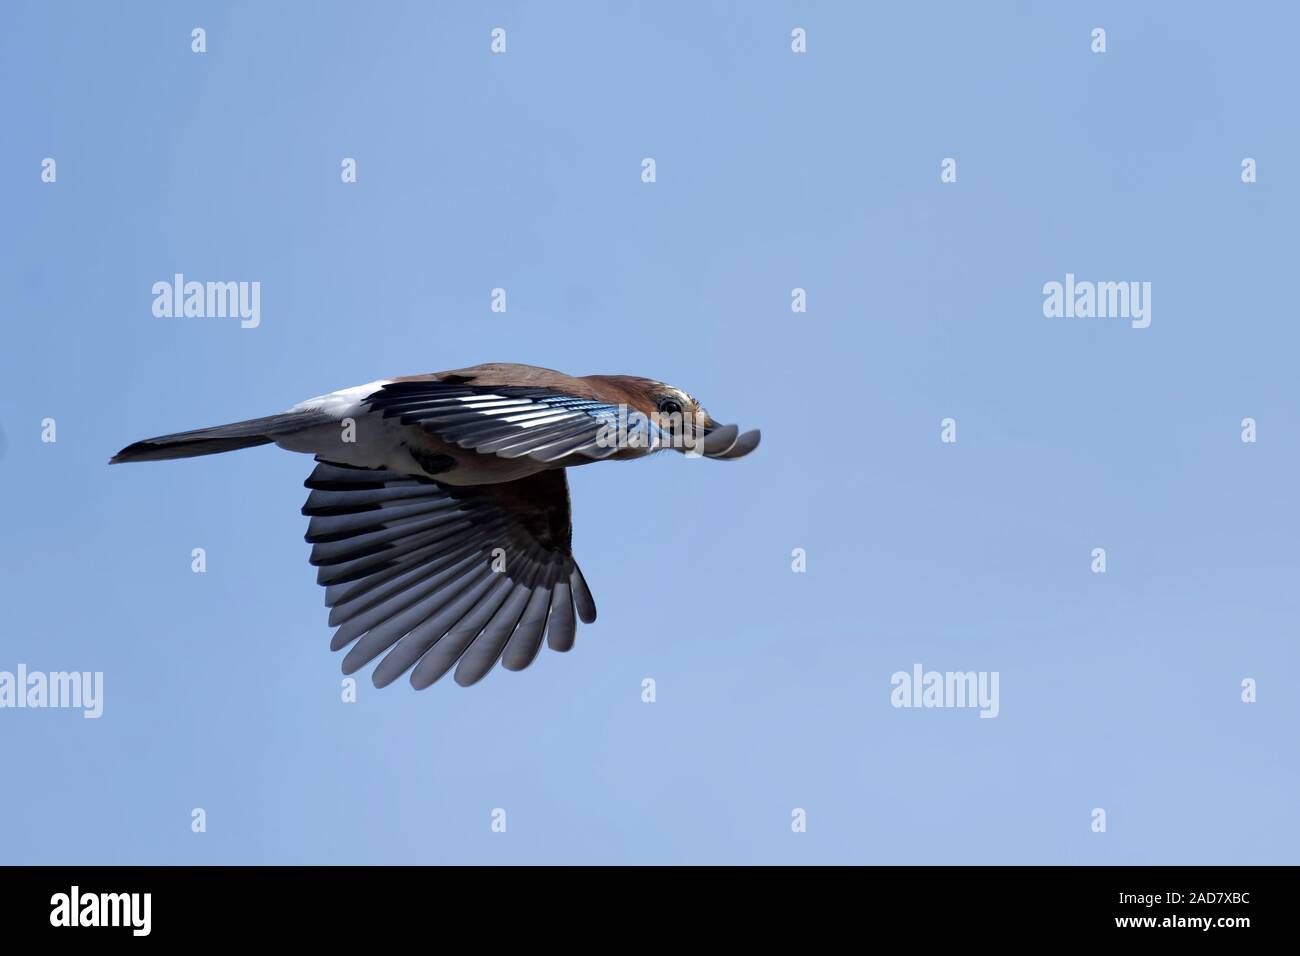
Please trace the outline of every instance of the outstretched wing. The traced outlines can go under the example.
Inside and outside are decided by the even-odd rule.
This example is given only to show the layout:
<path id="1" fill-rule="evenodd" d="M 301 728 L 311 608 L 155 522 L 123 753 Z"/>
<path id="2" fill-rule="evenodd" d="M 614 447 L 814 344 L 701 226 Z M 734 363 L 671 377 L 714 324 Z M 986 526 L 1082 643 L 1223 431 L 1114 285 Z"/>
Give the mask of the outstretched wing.
<path id="1" fill-rule="evenodd" d="M 508 458 L 529 457 L 549 463 L 574 454 L 603 459 L 623 447 L 657 448 L 666 438 L 665 432 L 641 413 L 600 400 L 575 396 L 536 386 L 478 386 L 421 380 L 389 382 L 363 400 L 386 417 L 399 417 L 402 424 L 417 425 L 447 442 L 483 453 Z"/>
<path id="2" fill-rule="evenodd" d="M 455 681 L 465 687 L 483 678 L 499 659 L 508 670 L 523 670 L 537 657 L 544 634 L 551 649 L 568 651 L 575 641 L 575 612 L 586 623 L 596 620 L 595 604 L 571 552 L 571 520 L 567 481 L 561 468 L 511 482 L 471 487 L 456 487 L 383 469 L 365 469 L 320 462 L 304 485 L 312 490 L 302 511 L 311 518 L 306 540 L 312 544 L 311 563 L 319 567 L 318 582 L 325 586 L 330 626 L 339 626 L 330 645 L 334 651 L 351 646 L 343 662 L 343 672 L 350 674 L 386 652 L 371 676 L 376 686 L 385 686 L 413 667 L 410 679 L 415 688 L 427 687 L 456 665 Z"/>

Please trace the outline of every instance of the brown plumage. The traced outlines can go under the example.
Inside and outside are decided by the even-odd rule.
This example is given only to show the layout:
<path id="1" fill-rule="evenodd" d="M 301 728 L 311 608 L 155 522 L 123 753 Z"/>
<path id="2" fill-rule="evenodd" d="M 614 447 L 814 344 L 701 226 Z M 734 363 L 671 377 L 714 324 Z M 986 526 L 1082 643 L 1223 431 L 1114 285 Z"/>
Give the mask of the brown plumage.
<path id="1" fill-rule="evenodd" d="M 565 469 L 598 461 L 640 458 L 666 448 L 722 459 L 742 458 L 757 446 L 760 433 L 717 424 L 691 395 L 659 381 L 624 375 L 573 376 L 534 366 L 493 363 L 450 371 L 382 380 L 310 399 L 279 415 L 147 439 L 124 448 L 110 463 L 187 458 L 271 443 L 315 456 L 318 464 L 306 483 L 311 561 L 326 592 L 335 651 L 348 647 L 343 670 L 350 674 L 384 653 L 371 678 L 381 687 L 409 670 L 413 686 L 426 687 L 455 667 L 455 681 L 466 686 L 484 677 L 498 660 L 508 669 L 523 669 L 536 657 L 544 637 L 553 650 L 572 648 L 578 619 L 594 622 L 596 607 L 571 551 L 571 511 Z"/>

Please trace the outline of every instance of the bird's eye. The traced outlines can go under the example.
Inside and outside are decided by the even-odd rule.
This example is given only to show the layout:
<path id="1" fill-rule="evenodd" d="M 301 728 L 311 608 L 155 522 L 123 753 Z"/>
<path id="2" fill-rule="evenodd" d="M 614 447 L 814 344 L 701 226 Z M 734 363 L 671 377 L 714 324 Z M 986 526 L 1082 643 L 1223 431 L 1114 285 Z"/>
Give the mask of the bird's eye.
<path id="1" fill-rule="evenodd" d="M 659 411 L 666 415 L 673 415 L 682 413 L 682 405 L 676 400 L 671 398 L 667 398 L 660 401 L 659 406 Z"/>

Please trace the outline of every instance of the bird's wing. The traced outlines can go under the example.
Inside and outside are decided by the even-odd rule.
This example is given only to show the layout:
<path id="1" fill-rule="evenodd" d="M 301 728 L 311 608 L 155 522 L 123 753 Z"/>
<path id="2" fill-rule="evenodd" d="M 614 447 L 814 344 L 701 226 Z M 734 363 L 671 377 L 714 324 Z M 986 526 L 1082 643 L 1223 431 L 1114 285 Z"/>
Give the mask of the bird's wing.
<path id="1" fill-rule="evenodd" d="M 604 458 L 624 447 L 658 448 L 668 436 L 643 414 L 614 403 L 539 386 L 479 386 L 433 381 L 391 381 L 365 398 L 365 404 L 385 417 L 398 417 L 402 424 L 419 426 L 446 442 L 482 453 L 508 458 L 528 457 L 550 463 L 576 453 L 594 459 Z"/>
<path id="2" fill-rule="evenodd" d="M 512 482 L 474 487 L 456 487 L 383 469 L 365 469 L 320 462 L 304 485 L 312 490 L 302 511 L 311 518 L 306 538 L 331 610 L 329 624 L 338 626 L 331 645 L 335 651 L 352 645 L 343 662 L 343 672 L 351 674 L 387 651 L 371 676 L 376 686 L 385 686 L 414 666 L 410 679 L 415 688 L 426 688 L 456 665 L 455 681 L 465 687 L 483 678 L 499 659 L 508 670 L 521 670 L 535 660 L 544 636 L 552 650 L 568 651 L 575 641 L 575 612 L 586 623 L 596 620 L 595 604 L 571 552 L 571 517 L 567 482 L 563 468 L 551 470 Z"/>

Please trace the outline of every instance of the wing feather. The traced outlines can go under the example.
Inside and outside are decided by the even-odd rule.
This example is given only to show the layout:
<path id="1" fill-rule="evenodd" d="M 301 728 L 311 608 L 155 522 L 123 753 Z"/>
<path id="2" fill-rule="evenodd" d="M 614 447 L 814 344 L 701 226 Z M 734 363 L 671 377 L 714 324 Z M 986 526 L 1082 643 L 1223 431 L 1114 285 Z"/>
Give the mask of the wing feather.
<path id="1" fill-rule="evenodd" d="M 311 491 L 302 512 L 310 518 L 306 536 L 335 629 L 331 649 L 346 650 L 342 670 L 350 674 L 381 657 L 371 676 L 376 686 L 385 686 L 409 670 L 412 686 L 426 688 L 455 668 L 456 682 L 467 686 L 480 680 L 499 662 L 510 671 L 524 668 L 536 658 L 544 638 L 556 651 L 572 648 L 576 632 L 575 612 L 585 623 L 595 620 L 595 605 L 571 551 L 571 515 L 563 468 L 496 485 L 458 487 L 385 469 L 364 469 L 320 461 L 305 484 Z M 580 431 L 569 418 L 540 428 L 510 448 L 553 446 Z"/>

